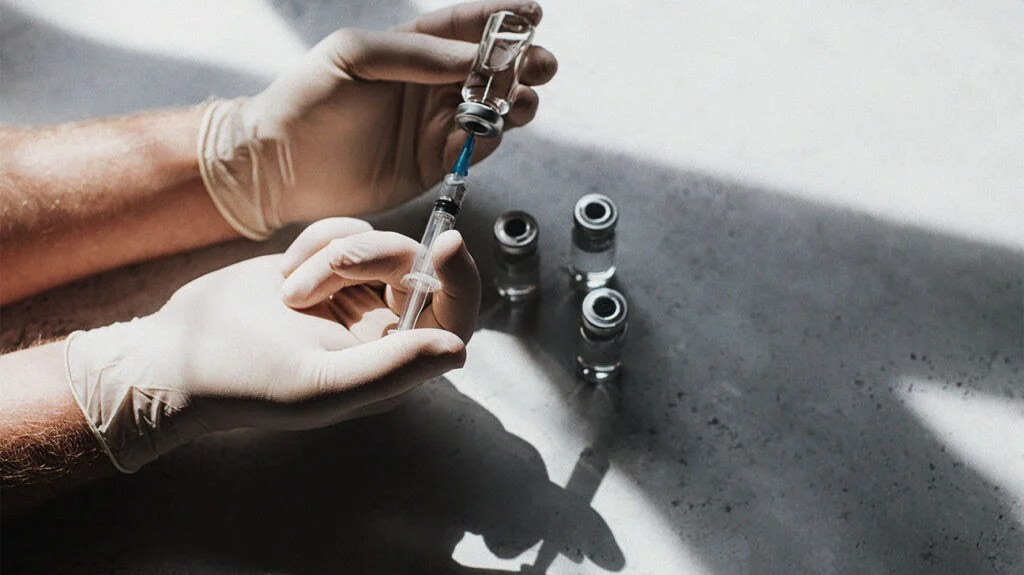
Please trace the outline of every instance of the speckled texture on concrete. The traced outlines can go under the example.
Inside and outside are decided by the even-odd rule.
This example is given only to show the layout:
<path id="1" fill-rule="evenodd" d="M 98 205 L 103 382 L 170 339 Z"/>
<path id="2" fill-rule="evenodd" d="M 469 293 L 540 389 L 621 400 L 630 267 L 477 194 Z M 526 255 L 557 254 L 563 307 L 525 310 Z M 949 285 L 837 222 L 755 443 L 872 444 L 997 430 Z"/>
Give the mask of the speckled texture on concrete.
<path id="1" fill-rule="evenodd" d="M 391 414 L 308 433 L 235 432 L 202 439 L 139 472 L 59 500 L 3 532 L 3 572 L 296 573 L 518 572 L 521 563 L 552 573 L 1010 573 L 1024 571 L 1022 478 L 1003 474 L 941 423 L 933 398 L 970 421 L 984 401 L 1010 406 L 1010 426 L 1020 426 L 1024 356 L 1024 257 L 1019 251 L 795 198 L 784 190 L 767 189 L 526 132 L 508 137 L 501 152 L 472 173 L 475 185 L 459 223 L 487 277 L 490 222 L 504 209 L 524 208 L 539 219 L 544 279 L 540 308 L 515 315 L 490 296 L 465 370 L 429 384 Z M 578 196 L 597 190 L 620 203 L 619 284 L 633 305 L 624 381 L 609 397 L 578 385 L 571 372 L 575 303 L 565 288 L 570 208 Z M 3 309 L 2 348 L 152 311 L 183 282 L 229 262 L 283 248 L 297 231 L 292 228 L 264 245 L 236 242 L 108 273 Z M 38 119 L 25 105 L 34 55 L 7 48 L 74 42 L 10 10 L 0 22 L 0 51 L 19 88 L 15 94 L 0 86 L 7 121 Z M 150 92 L 110 107 L 101 99 L 78 109 L 88 113 L 202 98 L 193 84 L 165 102 Z M 430 200 L 426 198 L 374 220 L 378 226 L 414 233 Z M 1011 472 L 1024 455 L 1021 444 L 1006 442 L 1005 421 L 982 437 Z M 323 32 L 306 19 L 296 18 L 311 38 Z M 391 6 L 374 14 L 406 14 L 406 6 Z M 215 74 L 194 72 L 197 83 Z"/>

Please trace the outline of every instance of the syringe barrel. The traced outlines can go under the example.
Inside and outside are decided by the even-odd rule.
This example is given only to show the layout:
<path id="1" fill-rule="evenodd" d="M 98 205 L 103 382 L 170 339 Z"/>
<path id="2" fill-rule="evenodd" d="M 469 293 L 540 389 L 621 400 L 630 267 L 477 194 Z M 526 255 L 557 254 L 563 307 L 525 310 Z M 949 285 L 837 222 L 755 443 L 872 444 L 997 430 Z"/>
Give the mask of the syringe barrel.
<path id="1" fill-rule="evenodd" d="M 436 277 L 432 256 L 433 246 L 438 236 L 445 232 L 454 228 L 458 211 L 467 188 L 464 177 L 449 173 L 445 178 L 439 189 L 436 201 L 427 223 L 417 254 L 410 272 L 402 278 L 401 283 L 408 291 L 407 300 L 402 312 L 397 329 L 402 331 L 414 328 L 419 315 L 426 301 L 427 295 L 440 289 L 441 283 Z"/>
<path id="2" fill-rule="evenodd" d="M 450 212 L 453 216 L 457 215 L 464 197 L 468 188 L 466 181 L 465 176 L 454 173 L 448 173 L 439 187 L 434 209 L 436 210 L 441 209 Z"/>
<path id="3" fill-rule="evenodd" d="M 414 285 L 407 285 L 417 281 L 425 283 L 430 292 L 436 291 L 439 285 L 435 277 L 431 254 L 434 242 L 444 232 L 454 228 L 456 217 L 467 189 L 465 178 L 457 174 L 449 173 L 445 177 L 438 190 L 436 201 L 430 215 L 420 243 L 420 248 L 411 270 L 402 280 L 403 285 L 413 290 Z"/>
<path id="4" fill-rule="evenodd" d="M 427 298 L 431 292 L 416 289 L 410 289 L 397 325 L 395 331 L 406 331 L 414 329 Z"/>
<path id="5" fill-rule="evenodd" d="M 436 277 L 432 256 L 432 246 L 437 237 L 442 233 L 454 227 L 455 216 L 443 210 L 435 208 L 432 212 L 417 254 L 410 272 L 403 277 L 401 281 L 402 285 L 407 288 L 407 298 L 402 310 L 397 327 L 397 331 L 405 331 L 415 328 L 419 316 L 426 302 L 427 297 L 441 287 L 441 283 Z"/>
<path id="6" fill-rule="evenodd" d="M 435 291 L 441 286 L 435 275 L 432 256 L 432 248 L 436 238 L 444 232 L 454 228 L 456 217 L 445 211 L 438 209 L 434 209 L 431 214 L 411 270 L 402 280 L 402 284 L 410 290 L 421 289 L 429 294 Z"/>

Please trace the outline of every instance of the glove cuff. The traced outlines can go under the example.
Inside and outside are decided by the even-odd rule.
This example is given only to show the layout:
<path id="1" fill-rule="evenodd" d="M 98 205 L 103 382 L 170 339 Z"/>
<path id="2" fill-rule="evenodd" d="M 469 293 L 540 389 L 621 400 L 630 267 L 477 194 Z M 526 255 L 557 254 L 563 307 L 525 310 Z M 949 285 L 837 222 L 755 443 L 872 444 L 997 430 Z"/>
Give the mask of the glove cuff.
<path id="1" fill-rule="evenodd" d="M 201 421 L 187 416 L 188 395 L 174 388 L 177 372 L 170 367 L 169 358 L 158 349 L 151 349 L 154 343 L 162 340 L 147 331 L 146 319 L 136 319 L 126 323 L 117 323 L 93 330 L 73 332 L 67 339 L 65 349 L 65 367 L 70 388 L 94 435 L 117 469 L 126 473 L 132 473 L 161 455 L 209 430 Z"/>
<path id="2" fill-rule="evenodd" d="M 201 122 L 198 139 L 197 150 L 201 177 L 214 204 L 227 222 L 245 237 L 255 240 L 265 240 L 282 224 L 279 212 L 279 204 L 283 189 L 293 180 L 291 156 L 288 141 L 260 133 L 255 123 L 246 117 L 245 110 L 248 97 L 229 100 L 215 100 L 208 105 Z"/>

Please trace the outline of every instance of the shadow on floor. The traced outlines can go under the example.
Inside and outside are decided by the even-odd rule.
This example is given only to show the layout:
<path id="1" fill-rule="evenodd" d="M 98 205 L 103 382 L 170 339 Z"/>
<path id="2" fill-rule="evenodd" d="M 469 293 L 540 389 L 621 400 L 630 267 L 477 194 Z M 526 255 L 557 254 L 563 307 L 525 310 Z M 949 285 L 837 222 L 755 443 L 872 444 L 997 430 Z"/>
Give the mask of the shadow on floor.
<path id="1" fill-rule="evenodd" d="M 541 306 L 534 320 L 514 329 L 527 335 L 538 358 L 567 391 L 575 386 L 570 362 L 577 316 L 560 267 L 568 262 L 569 213 L 576 197 L 595 190 L 620 202 L 619 284 L 633 303 L 617 429 L 599 452 L 649 492 L 686 546 L 716 573 L 875 572 L 982 573 L 1020 570 L 1024 541 L 1007 496 L 957 459 L 907 411 L 901 391 L 907 376 L 977 394 L 1021 398 L 1023 258 L 1018 252 L 906 226 L 760 189 L 588 148 L 552 143 L 529 132 L 509 136 L 501 153 L 476 169 L 460 226 L 486 273 L 491 221 L 506 208 L 526 208 L 541 221 L 544 270 Z M 4 572 L 145 570 L 322 572 L 330 568 L 395 572 L 452 569 L 451 550 L 464 531 L 483 534 L 495 555 L 508 557 L 542 539 L 569 556 L 584 554 L 606 569 L 630 569 L 608 527 L 578 493 L 552 485 L 534 448 L 508 433 L 482 408 L 439 381 L 391 415 L 298 435 L 235 433 L 204 441 L 136 475 L 55 502 L 4 534 Z M 187 280 L 233 261 L 284 248 L 295 229 L 261 245 L 237 242 L 111 272 L 4 308 L 3 348 L 152 311 Z M 95 86 L 86 75 L 122 78 L 132 89 L 101 91 L 74 103 L 78 117 L 202 99 L 210 92 L 251 93 L 254 80 L 94 45 L 47 30 L 32 32 L 64 47 L 40 69 L 59 86 Z M 279 12 L 314 40 L 333 27 L 325 9 L 278 1 Z M 417 235 L 430 200 L 425 198 L 375 220 L 377 225 Z M 375 24 L 386 15 L 412 13 L 402 2 L 382 8 L 361 4 L 345 14 Z M 5 7 L 1 53 L 31 23 Z M 145 80 L 172 68 L 179 91 L 157 95 Z M 18 86 L 2 90 L 6 107 L 36 119 Z M 496 312 L 484 327 L 512 330 Z M 74 64 L 85 53 L 93 68 Z M 343 520 L 360 517 L 354 531 Z"/>
<path id="2" fill-rule="evenodd" d="M 482 535 L 490 551 L 500 557 L 515 557 L 541 540 L 560 553 L 583 556 L 609 570 L 621 570 L 624 560 L 607 525 L 588 503 L 548 481 L 543 461 L 529 444 L 505 432 L 494 416 L 463 396 L 444 380 L 437 380 L 418 391 L 398 409 L 388 414 L 307 433 L 234 432 L 199 441 L 138 473 L 52 503 L 5 533 L 5 572 L 59 572 L 73 565 L 85 572 L 135 571 L 145 566 L 156 572 L 220 572 L 218 565 L 233 572 L 474 573 L 452 561 L 452 551 L 465 532 Z M 51 552 L 54 538 L 68 542 L 57 555 Z"/>
<path id="3" fill-rule="evenodd" d="M 908 410 L 903 395 L 909 377 L 969 395 L 984 394 L 1015 400 L 1022 396 L 1024 257 L 1021 253 L 884 221 L 868 216 L 591 149 L 510 138 L 499 160 L 485 164 L 473 174 L 477 183 L 460 225 L 481 262 L 489 259 L 490 222 L 504 209 L 523 208 L 539 218 L 544 263 L 542 299 L 535 317 L 508 330 L 500 312 L 484 327 L 526 334 L 541 365 L 561 365 L 549 378 L 570 390 L 578 303 L 566 290 L 571 207 L 577 197 L 596 190 L 611 195 L 621 206 L 617 284 L 631 300 L 631 323 L 619 418 L 624 426 L 611 450 L 613 465 L 643 470 L 655 458 L 664 468 L 657 478 L 635 476 L 661 504 L 685 540 L 700 540 L 693 550 L 717 572 L 1006 572 L 1020 567 L 1022 535 L 1011 510 L 1014 502 L 952 455 Z"/>

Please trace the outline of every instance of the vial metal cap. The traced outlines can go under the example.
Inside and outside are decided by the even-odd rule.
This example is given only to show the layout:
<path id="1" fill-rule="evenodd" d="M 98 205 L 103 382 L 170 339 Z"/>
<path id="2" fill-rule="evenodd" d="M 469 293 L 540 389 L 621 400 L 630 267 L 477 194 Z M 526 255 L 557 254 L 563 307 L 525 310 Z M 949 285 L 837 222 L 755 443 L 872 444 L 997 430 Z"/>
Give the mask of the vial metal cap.
<path id="1" fill-rule="evenodd" d="M 590 292 L 584 299 L 582 305 L 582 315 L 584 328 L 588 331 L 597 335 L 610 336 L 617 334 L 625 330 L 628 311 L 628 306 L 625 298 L 619 291 L 609 288 L 599 288 Z"/>
<path id="2" fill-rule="evenodd" d="M 498 112 L 489 106 L 478 102 L 463 102 L 456 108 L 455 121 L 462 129 L 479 137 L 486 138 L 497 137 L 503 129 L 503 118 Z"/>
<path id="3" fill-rule="evenodd" d="M 608 197 L 602 194 L 595 193 L 585 195 L 578 200 L 574 209 L 574 224 L 588 231 L 598 232 L 614 230 L 618 217 L 618 210 L 616 204 Z"/>
<path id="4" fill-rule="evenodd" d="M 534 252 L 537 248 L 539 229 L 537 222 L 534 217 L 525 211 L 513 210 L 501 214 L 495 221 L 493 228 L 493 235 L 499 249 L 504 253 L 511 255 L 524 255 Z"/>

